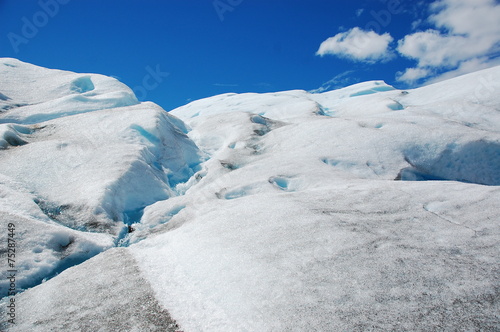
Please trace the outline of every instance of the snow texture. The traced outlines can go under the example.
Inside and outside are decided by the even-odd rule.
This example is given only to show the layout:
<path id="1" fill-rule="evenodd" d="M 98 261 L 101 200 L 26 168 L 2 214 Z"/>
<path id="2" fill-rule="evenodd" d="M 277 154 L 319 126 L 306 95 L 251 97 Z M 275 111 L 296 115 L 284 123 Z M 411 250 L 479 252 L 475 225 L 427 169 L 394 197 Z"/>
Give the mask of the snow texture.
<path id="1" fill-rule="evenodd" d="M 0 60 L 0 220 L 17 224 L 19 248 L 19 287 L 27 290 L 19 295 L 19 325 L 11 331 L 83 330 L 284 331 L 348 331 L 499 330 L 500 150 L 500 66 L 413 90 L 401 91 L 376 80 L 317 95 L 298 90 L 264 94 L 225 94 L 193 102 L 168 113 L 153 103 L 138 103 L 129 88 L 109 77 L 44 69 L 12 59 Z"/>

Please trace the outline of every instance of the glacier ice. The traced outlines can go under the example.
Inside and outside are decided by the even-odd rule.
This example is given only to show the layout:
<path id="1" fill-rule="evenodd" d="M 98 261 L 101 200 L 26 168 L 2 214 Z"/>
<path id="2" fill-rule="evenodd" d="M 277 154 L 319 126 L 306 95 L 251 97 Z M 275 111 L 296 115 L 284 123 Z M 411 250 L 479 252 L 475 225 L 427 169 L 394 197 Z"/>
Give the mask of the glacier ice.
<path id="1" fill-rule="evenodd" d="M 226 94 L 195 101 L 167 113 L 154 103 L 139 103 L 129 88 L 112 78 L 44 69 L 12 59 L 0 59 L 0 221 L 19 224 L 19 288 L 28 289 L 17 295 L 20 307 L 17 330 L 99 329 L 106 331 L 126 329 L 205 331 L 402 330 L 498 330 L 498 266 L 500 179 L 500 110 L 499 88 L 500 66 L 404 92 L 377 80 L 315 95 L 299 90 L 262 94 Z"/>

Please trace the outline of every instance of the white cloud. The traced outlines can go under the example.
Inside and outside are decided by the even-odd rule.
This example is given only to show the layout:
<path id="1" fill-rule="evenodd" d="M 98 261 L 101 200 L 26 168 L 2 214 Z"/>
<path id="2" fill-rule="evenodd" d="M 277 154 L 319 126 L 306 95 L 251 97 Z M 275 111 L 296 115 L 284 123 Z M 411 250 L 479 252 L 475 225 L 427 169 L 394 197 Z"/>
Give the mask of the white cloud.
<path id="1" fill-rule="evenodd" d="M 364 10 L 363 8 L 356 10 L 355 14 L 356 14 L 357 17 L 359 17 L 363 14 Z"/>
<path id="2" fill-rule="evenodd" d="M 444 66 L 448 67 L 457 66 L 459 62 L 474 57 L 478 52 L 474 49 L 468 47 L 470 42 L 467 37 L 456 35 L 442 35 L 439 31 L 433 30 L 428 30 L 424 32 L 420 32 L 405 36 L 405 38 L 399 41 L 397 50 L 404 56 L 417 60 L 419 67 L 423 67 L 427 66 L 434 67 Z"/>
<path id="3" fill-rule="evenodd" d="M 495 0 L 441 0 L 431 5 L 431 8 L 437 12 L 428 19 L 438 27 L 449 29 L 452 34 L 463 34 L 468 35 L 473 38 L 481 38 L 483 43 L 487 39 L 489 44 L 498 42 L 498 35 L 500 32 L 499 18 L 500 20 L 500 7 Z"/>
<path id="4" fill-rule="evenodd" d="M 395 75 L 398 81 L 402 81 L 410 83 L 413 83 L 421 79 L 430 75 L 431 71 L 427 69 L 421 68 L 408 68 L 403 72 L 399 72 Z"/>
<path id="5" fill-rule="evenodd" d="M 417 68 L 410 68 L 403 74 L 399 73 L 396 78 L 401 81 L 412 82 L 430 76 L 437 71 L 450 70 L 450 72 L 439 77 L 452 77 L 488 67 L 498 62 L 494 57 L 500 49 L 500 5 L 495 0 L 439 0 L 429 6 L 433 14 L 426 20 L 437 28 L 408 35 L 398 42 L 398 51 L 402 56 L 417 60 Z"/>
<path id="6" fill-rule="evenodd" d="M 365 31 L 356 27 L 343 33 L 338 34 L 325 40 L 320 46 L 316 54 L 321 56 L 328 55 L 334 55 L 340 57 L 347 58 L 356 61 L 363 61 L 373 63 L 377 61 L 387 61 L 392 57 L 392 53 L 389 50 L 389 45 L 393 40 L 392 36 L 388 33 L 380 35 L 372 31 Z"/>

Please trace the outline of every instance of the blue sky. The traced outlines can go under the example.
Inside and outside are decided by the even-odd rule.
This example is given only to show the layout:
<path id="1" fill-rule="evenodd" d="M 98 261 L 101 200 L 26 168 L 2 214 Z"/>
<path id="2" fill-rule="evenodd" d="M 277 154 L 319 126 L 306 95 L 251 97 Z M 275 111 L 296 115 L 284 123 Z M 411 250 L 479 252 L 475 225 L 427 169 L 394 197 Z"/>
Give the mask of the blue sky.
<path id="1" fill-rule="evenodd" d="M 369 80 L 383 80 L 397 88 L 409 88 L 499 64 L 500 6 L 498 0 L 446 0 L 428 1 L 384 0 L 124 0 L 0 0 L 0 57 L 13 57 L 45 67 L 114 76 L 132 88 L 141 100 L 151 100 L 169 110 L 194 100 L 226 92 L 267 92 L 297 89 L 320 91 Z"/>

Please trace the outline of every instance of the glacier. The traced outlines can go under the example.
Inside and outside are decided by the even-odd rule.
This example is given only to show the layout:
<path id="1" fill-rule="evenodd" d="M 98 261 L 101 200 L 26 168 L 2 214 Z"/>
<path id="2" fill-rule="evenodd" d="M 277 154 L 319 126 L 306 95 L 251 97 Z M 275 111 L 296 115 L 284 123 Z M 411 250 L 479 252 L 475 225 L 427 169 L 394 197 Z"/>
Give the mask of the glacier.
<path id="1" fill-rule="evenodd" d="M 0 328 L 12 331 L 242 331 L 499 330 L 500 96 L 500 66 L 423 87 L 402 91 L 379 81 L 365 82 L 337 90 L 315 94 L 300 90 L 266 93 L 225 94 L 195 101 L 168 112 L 152 102 L 139 102 L 130 88 L 110 77 L 48 69 L 4 57 L 0 61 L 0 197 L 1 243 L 7 244 L 7 224 L 16 224 L 17 311 L 15 324 L 9 324 L 4 312 Z M 4 311 L 8 300 L 8 271 L 0 271 L 1 306 Z M 7 245 L 1 255 L 7 259 Z"/>

